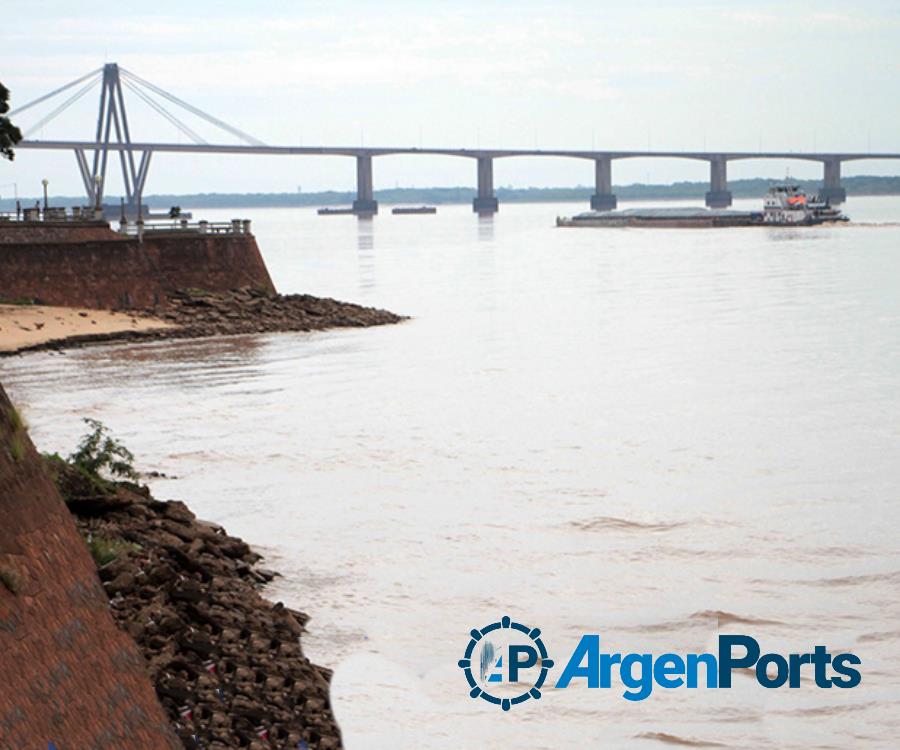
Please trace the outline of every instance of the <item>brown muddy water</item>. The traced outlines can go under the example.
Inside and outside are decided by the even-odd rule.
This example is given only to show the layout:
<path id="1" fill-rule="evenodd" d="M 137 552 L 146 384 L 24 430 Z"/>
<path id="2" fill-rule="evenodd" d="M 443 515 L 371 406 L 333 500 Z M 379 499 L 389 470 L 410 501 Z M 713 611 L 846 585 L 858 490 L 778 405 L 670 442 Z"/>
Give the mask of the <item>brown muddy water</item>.
<path id="1" fill-rule="evenodd" d="M 795 229 L 554 229 L 554 217 L 582 209 L 573 205 L 504 205 L 494 220 L 478 220 L 466 207 L 442 207 L 437 216 L 318 217 L 313 210 L 259 210 L 249 213 L 277 287 L 376 305 L 414 317 L 402 325 L 375 329 L 106 346 L 0 361 L 0 378 L 24 411 L 43 450 L 70 451 L 82 429 L 81 416 L 100 418 L 136 453 L 140 467 L 176 476 L 152 482 L 157 496 L 184 499 L 201 516 L 223 524 L 261 549 L 284 576 L 269 593 L 313 615 L 304 644 L 311 659 L 336 669 L 332 697 L 349 748 L 555 748 L 614 747 L 894 748 L 900 728 L 900 198 L 859 198 L 845 208 L 860 225 Z M 766 651 L 804 652 L 819 644 L 861 656 L 862 685 L 852 690 L 818 689 L 808 674 L 800 688 L 767 690 L 741 675 L 730 690 L 662 690 L 638 704 L 622 699 L 622 688 L 552 690 L 508 713 L 470 698 L 458 663 L 471 630 L 506 615 L 542 629 L 557 675 L 582 632 L 600 633 L 603 651 L 664 653 L 714 649 L 719 632 L 752 634 Z M 201 212 L 216 221 L 247 212 Z"/>

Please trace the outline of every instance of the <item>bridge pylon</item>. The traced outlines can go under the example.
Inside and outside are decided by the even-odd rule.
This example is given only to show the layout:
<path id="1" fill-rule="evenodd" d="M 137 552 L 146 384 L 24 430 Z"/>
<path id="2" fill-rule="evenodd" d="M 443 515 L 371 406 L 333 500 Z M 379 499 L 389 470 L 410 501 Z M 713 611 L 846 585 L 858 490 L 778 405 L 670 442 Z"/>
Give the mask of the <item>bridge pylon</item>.
<path id="1" fill-rule="evenodd" d="M 126 213 L 136 215 L 140 210 L 154 144 L 133 144 L 125 102 L 123 87 L 131 92 L 178 129 L 196 144 L 209 145 L 201 136 L 168 109 L 161 100 L 168 102 L 239 139 L 250 147 L 265 147 L 261 141 L 207 113 L 121 67 L 116 63 L 107 63 L 101 68 L 96 69 L 14 110 L 10 115 L 16 115 L 81 85 L 73 94 L 25 132 L 26 138 L 57 117 L 99 83 L 100 87 L 100 99 L 94 141 L 72 141 L 72 146 L 88 200 L 93 207 L 101 207 L 107 184 L 107 173 L 110 152 L 118 152 L 125 195 Z"/>
<path id="2" fill-rule="evenodd" d="M 136 212 L 140 204 L 151 156 L 151 151 L 143 151 L 139 164 L 136 164 L 134 151 L 131 147 L 131 136 L 125 104 L 119 67 L 117 63 L 104 64 L 95 139 L 96 145 L 90 170 L 84 152 L 76 149 L 76 158 L 87 195 L 94 206 L 101 207 L 104 192 L 111 141 L 126 147 L 118 151 L 121 167 L 127 207 L 130 213 Z"/>

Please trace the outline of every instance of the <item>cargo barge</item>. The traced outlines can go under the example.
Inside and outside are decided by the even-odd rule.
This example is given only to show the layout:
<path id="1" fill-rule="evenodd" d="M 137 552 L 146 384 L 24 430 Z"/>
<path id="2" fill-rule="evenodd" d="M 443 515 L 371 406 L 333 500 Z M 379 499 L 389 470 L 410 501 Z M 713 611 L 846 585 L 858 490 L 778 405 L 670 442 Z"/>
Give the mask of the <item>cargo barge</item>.
<path id="1" fill-rule="evenodd" d="M 337 215 L 353 215 L 355 212 L 353 208 L 340 208 L 325 207 L 317 209 L 317 214 L 322 216 Z"/>
<path id="2" fill-rule="evenodd" d="M 774 185 L 766 194 L 762 211 L 749 211 L 684 207 L 650 208 L 638 208 L 610 211 L 589 211 L 570 217 L 557 217 L 556 224 L 561 227 L 624 227 L 679 228 L 753 226 L 807 226 L 838 222 L 845 222 L 849 219 L 826 201 L 814 196 L 808 198 L 799 185 Z"/>
<path id="3" fill-rule="evenodd" d="M 408 215 L 431 214 L 437 214 L 437 208 L 432 206 L 422 206 L 404 207 L 400 207 L 394 207 L 392 210 L 392 214 L 397 215 Z"/>

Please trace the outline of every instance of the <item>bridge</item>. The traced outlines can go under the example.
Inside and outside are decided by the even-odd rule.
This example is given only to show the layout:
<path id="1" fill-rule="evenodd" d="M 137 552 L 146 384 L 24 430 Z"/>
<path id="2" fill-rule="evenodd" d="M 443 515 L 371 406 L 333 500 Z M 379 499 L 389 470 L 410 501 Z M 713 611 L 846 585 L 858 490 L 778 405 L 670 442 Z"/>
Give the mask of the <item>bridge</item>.
<path id="1" fill-rule="evenodd" d="M 500 206 L 494 191 L 493 168 L 495 159 L 519 157 L 544 157 L 588 160 L 594 163 L 595 190 L 589 205 L 596 210 L 612 210 L 618 201 L 612 189 L 612 163 L 616 160 L 639 158 L 686 159 L 709 162 L 710 187 L 704 199 L 710 208 L 726 208 L 732 204 L 732 196 L 727 183 L 728 162 L 753 159 L 794 159 L 820 162 L 823 166 L 823 185 L 819 195 L 836 205 L 846 201 L 846 193 L 841 184 L 841 169 L 844 162 L 862 160 L 900 160 L 900 153 L 847 152 L 723 151 L 581 150 L 427 148 L 402 147 L 282 146 L 268 145 L 186 102 L 113 63 L 109 63 L 9 113 L 14 116 L 80 85 L 79 89 L 29 130 L 16 148 L 73 151 L 88 200 L 93 206 L 102 203 L 109 156 L 118 154 L 129 211 L 139 210 L 153 154 L 157 152 L 297 156 L 309 155 L 350 157 L 356 159 L 357 193 L 352 209 L 359 215 L 373 215 L 379 210 L 374 195 L 373 160 L 378 157 L 397 155 L 425 155 L 467 158 L 476 162 L 477 194 L 473 201 L 473 212 L 492 215 Z M 95 136 L 93 140 L 55 141 L 31 140 L 28 136 L 59 115 L 99 83 L 102 88 Z M 189 137 L 193 143 L 136 142 L 131 139 L 123 92 L 123 85 Z M 168 109 L 160 99 L 202 119 L 243 142 L 239 144 L 210 144 Z"/>

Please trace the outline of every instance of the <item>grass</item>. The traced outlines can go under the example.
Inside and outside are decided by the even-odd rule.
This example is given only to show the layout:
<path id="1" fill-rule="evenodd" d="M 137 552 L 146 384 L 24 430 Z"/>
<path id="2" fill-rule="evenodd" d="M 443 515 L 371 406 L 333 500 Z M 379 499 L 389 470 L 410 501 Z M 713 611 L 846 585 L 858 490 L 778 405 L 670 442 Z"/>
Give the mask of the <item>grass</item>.
<path id="1" fill-rule="evenodd" d="M 12 570 L 5 568 L 0 568 L 0 582 L 14 595 L 18 594 L 20 586 L 19 576 Z"/>
<path id="2" fill-rule="evenodd" d="M 20 306 L 31 306 L 37 304 L 36 300 L 29 298 L 6 297 L 5 295 L 0 295 L 0 304 Z"/>
<path id="3" fill-rule="evenodd" d="M 134 543 L 97 536 L 91 536 L 86 540 L 90 552 L 98 567 L 102 567 L 122 557 L 140 550 L 140 546 Z"/>
<path id="4" fill-rule="evenodd" d="M 10 406 L 7 413 L 11 428 L 13 432 L 19 432 L 27 429 L 27 424 L 14 406 Z"/>
<path id="5" fill-rule="evenodd" d="M 6 415 L 10 425 L 11 436 L 10 439 L 10 450 L 13 460 L 18 463 L 22 461 L 26 454 L 26 448 L 24 436 L 27 429 L 27 425 L 15 407 L 11 406 L 7 410 Z"/>
<path id="6" fill-rule="evenodd" d="M 20 434 L 17 433 L 12 436 L 10 443 L 10 449 L 13 460 L 17 463 L 21 462 L 26 455 L 25 444 Z"/>

